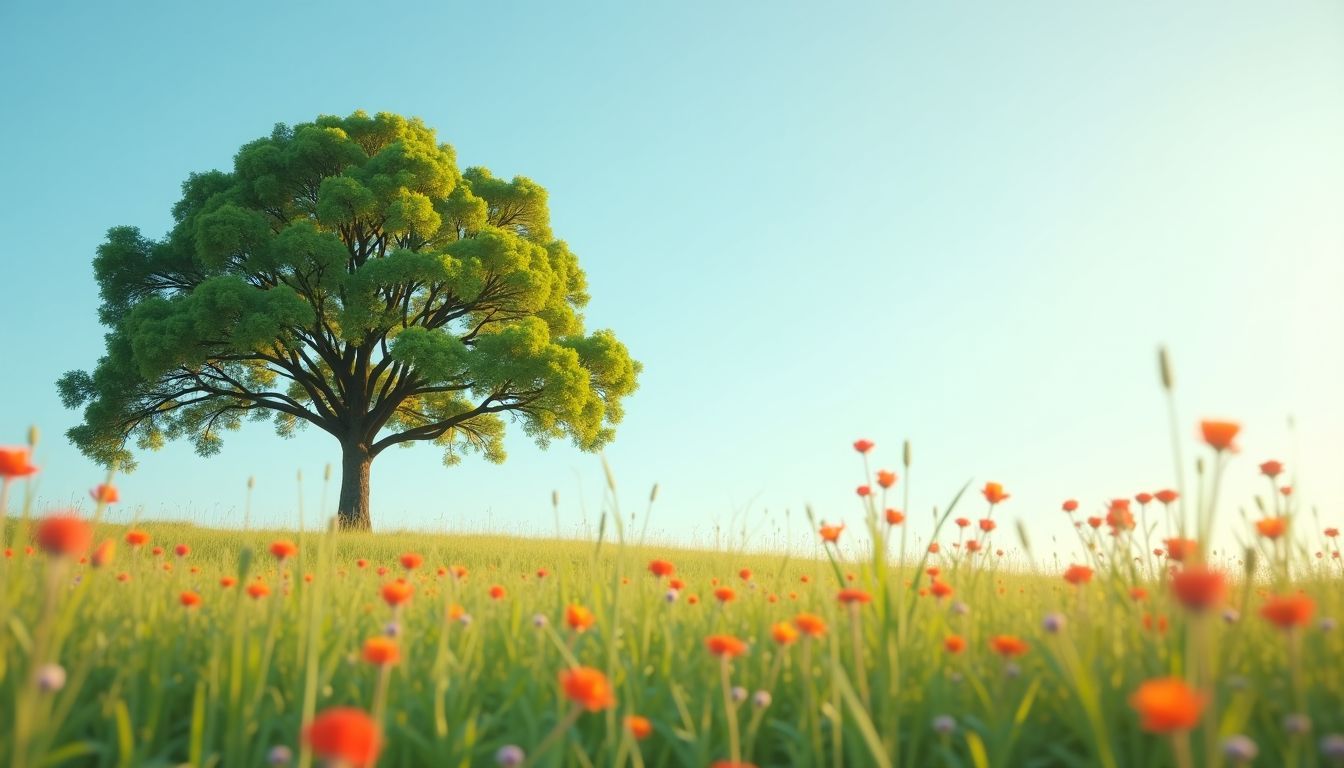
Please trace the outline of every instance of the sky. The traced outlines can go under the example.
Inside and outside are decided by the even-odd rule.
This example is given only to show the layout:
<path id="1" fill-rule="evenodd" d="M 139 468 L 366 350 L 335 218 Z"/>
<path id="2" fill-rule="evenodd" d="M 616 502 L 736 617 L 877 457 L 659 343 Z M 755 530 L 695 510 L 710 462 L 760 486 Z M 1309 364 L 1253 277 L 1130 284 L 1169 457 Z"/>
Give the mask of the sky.
<path id="1" fill-rule="evenodd" d="M 941 3 L 821 2 L 400 3 L 385 14 L 352 2 L 78 4 L 13 0 L 0 6 L 1 143 L 7 148 L 0 214 L 9 248 L 0 293 L 7 373 L 0 379 L 0 443 L 21 443 L 30 424 L 40 426 L 38 508 L 74 505 L 103 474 L 63 438 L 80 414 L 62 408 L 53 383 L 66 370 L 92 368 L 103 349 L 91 259 L 107 228 L 130 224 L 161 237 L 188 173 L 230 167 L 234 152 L 273 127 L 361 109 L 422 117 L 467 165 L 531 177 L 549 190 L 554 231 L 578 254 L 590 282 L 589 328 L 613 328 L 645 369 L 607 456 L 624 514 L 643 514 L 651 485 L 660 484 L 649 527 L 654 538 L 693 545 L 810 546 L 804 506 L 830 522 L 861 522 L 855 487 L 865 479 L 852 440 L 873 439 L 872 465 L 898 468 L 903 440 L 914 446 L 909 484 L 912 537 L 928 536 L 930 513 L 967 482 L 1001 481 L 1012 495 L 995 517 L 1025 522 L 1039 550 L 1077 548 L 1059 501 L 1076 496 L 1090 512 L 1110 498 L 1175 485 L 1167 416 L 1154 358 L 1159 344 L 1171 348 L 1184 453 L 1195 457 L 1197 420 L 1221 416 L 1244 424 L 1220 513 L 1227 528 L 1266 485 L 1255 466 L 1269 457 L 1285 461 L 1304 505 L 1319 507 L 1323 522 L 1344 523 L 1344 472 L 1339 471 L 1344 389 L 1344 6 L 1336 2 Z M 604 504 L 601 459 L 560 443 L 543 452 L 512 428 L 503 466 L 472 458 L 446 469 L 432 445 L 383 454 L 372 468 L 374 527 L 553 534 L 552 491 L 559 491 L 562 533 L 589 531 Z M 286 441 L 251 423 L 205 460 L 181 442 L 140 457 L 113 517 L 172 518 L 222 526 L 241 525 L 248 477 L 255 477 L 253 525 L 296 526 L 301 498 L 310 521 L 323 502 L 323 466 L 340 458 L 335 440 L 315 430 Z"/>

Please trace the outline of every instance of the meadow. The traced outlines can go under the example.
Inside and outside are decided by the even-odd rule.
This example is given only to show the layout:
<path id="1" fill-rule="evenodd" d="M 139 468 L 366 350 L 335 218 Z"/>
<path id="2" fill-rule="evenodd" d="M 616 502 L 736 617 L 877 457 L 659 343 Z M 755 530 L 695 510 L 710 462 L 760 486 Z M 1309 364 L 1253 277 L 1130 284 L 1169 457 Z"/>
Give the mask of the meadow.
<path id="1" fill-rule="evenodd" d="M 994 482 L 963 490 L 934 514 L 920 513 L 922 545 L 916 546 L 902 498 L 910 453 L 883 454 L 865 439 L 852 446 L 865 527 L 815 526 L 816 546 L 793 556 L 641 546 L 640 517 L 621 512 L 612 495 L 594 541 L 338 531 L 233 531 L 151 521 L 116 526 L 102 521 L 107 505 L 121 502 L 112 484 L 97 486 L 90 516 L 32 515 L 22 489 L 33 468 L 26 447 L 0 450 L 8 504 L 0 588 L 0 699 L 11 716 L 0 719 L 0 753 L 10 766 L 601 766 L 1344 766 L 1344 641 L 1333 620 L 1344 609 L 1338 532 L 1299 507 L 1280 464 L 1237 461 L 1232 471 L 1260 472 L 1267 480 L 1255 520 L 1216 515 L 1218 483 L 1235 449 L 1236 424 L 1205 421 L 1189 494 L 1156 488 L 1130 499 L 1062 500 L 1058 514 L 1073 516 L 1086 560 L 1071 563 L 1032 549 L 1029 531 L 997 524 L 1011 489 Z M 1245 548 L 1204 545 L 1231 530 Z"/>

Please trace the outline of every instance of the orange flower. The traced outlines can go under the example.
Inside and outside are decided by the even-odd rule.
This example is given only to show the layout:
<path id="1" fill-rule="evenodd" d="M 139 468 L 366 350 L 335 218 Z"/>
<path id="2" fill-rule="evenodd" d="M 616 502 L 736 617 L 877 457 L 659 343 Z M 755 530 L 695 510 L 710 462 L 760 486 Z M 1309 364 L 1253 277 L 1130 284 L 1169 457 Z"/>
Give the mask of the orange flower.
<path id="1" fill-rule="evenodd" d="M 291 541 L 282 539 L 274 541 L 269 547 L 269 551 L 277 560 L 281 561 L 298 554 L 298 546 Z"/>
<path id="2" fill-rule="evenodd" d="M 965 542 L 965 547 L 968 552 L 973 553 L 980 552 L 982 544 L 977 540 L 973 539 Z"/>
<path id="3" fill-rule="evenodd" d="M 1233 442 L 1240 429 L 1240 425 L 1234 422 L 1205 420 L 1201 422 L 1202 437 L 1206 444 L 1218 451 L 1233 450 Z"/>
<path id="4" fill-rule="evenodd" d="M 746 568 L 740 570 L 738 574 L 740 578 L 744 581 L 749 581 L 752 577 L 752 572 L 748 569 L 744 569 Z"/>
<path id="5" fill-rule="evenodd" d="M 959 527 L 964 528 L 970 526 L 970 519 L 963 517 L 959 517 L 954 520 L 954 523 Z"/>
<path id="6" fill-rule="evenodd" d="M 898 525 L 905 521 L 905 517 L 903 513 L 895 509 L 885 509 L 885 518 L 888 525 Z"/>
<path id="7" fill-rule="evenodd" d="M 954 589 L 950 585 L 936 580 L 931 583 L 930 589 L 931 593 L 937 598 L 941 599 L 950 596 L 954 593 Z"/>
<path id="8" fill-rule="evenodd" d="M 1323 532 L 1326 537 L 1331 538 L 1335 538 L 1339 536 L 1339 529 L 1334 527 L 1326 528 Z"/>
<path id="9" fill-rule="evenodd" d="M 1178 600 L 1187 608 L 1196 612 L 1205 610 L 1221 602 L 1226 590 L 1226 582 L 1223 573 L 1202 566 L 1188 566 L 1176 572 L 1171 578 L 1171 587 Z"/>
<path id="10" fill-rule="evenodd" d="M 1131 588 L 1129 591 L 1130 598 L 1136 602 L 1144 601 L 1148 597 L 1148 592 L 1145 588 L 1136 586 Z"/>
<path id="11" fill-rule="evenodd" d="M 1004 488 L 1000 483 L 994 482 L 987 482 L 982 490 L 982 494 L 991 505 L 996 505 L 1008 499 L 1010 495 L 1004 492 Z"/>
<path id="12" fill-rule="evenodd" d="M 845 526 L 843 524 L 839 525 L 822 525 L 819 530 L 820 536 L 824 542 L 837 543 L 840 536 Z"/>
<path id="13" fill-rule="evenodd" d="M 379 666 L 389 665 L 398 663 L 400 659 L 399 648 L 395 640 L 385 636 L 375 636 L 365 641 L 362 654 L 364 661 Z"/>
<path id="14" fill-rule="evenodd" d="M 381 747 L 380 729 L 372 717 L 357 708 L 337 707 L 319 713 L 305 731 L 304 738 L 319 757 L 341 763 L 348 763 L 356 768 L 371 765 L 375 762 Z"/>
<path id="15" fill-rule="evenodd" d="M 735 592 L 731 587 L 721 586 L 714 589 L 713 593 L 718 600 L 722 603 L 728 603 L 736 598 Z"/>
<path id="16" fill-rule="evenodd" d="M 93 530 L 88 522 L 72 514 L 55 515 L 44 519 L 38 524 L 35 534 L 35 540 L 38 546 L 47 553 L 58 556 L 68 556 L 72 557 L 84 554 L 92 546 Z"/>
<path id="17" fill-rule="evenodd" d="M 565 696 L 571 701 L 589 711 L 594 712 L 609 708 L 615 705 L 614 692 L 605 674 L 596 669 L 581 666 L 562 671 L 559 675 L 559 681 Z"/>
<path id="18" fill-rule="evenodd" d="M 945 638 L 943 645 L 945 649 L 948 653 L 956 654 L 961 652 L 965 649 L 966 645 L 965 639 L 957 635 L 951 635 Z"/>
<path id="19" fill-rule="evenodd" d="M 569 605 L 566 609 L 565 619 L 569 627 L 578 632 L 583 632 L 593 625 L 595 618 L 593 613 L 586 608 L 580 605 Z"/>
<path id="20" fill-rule="evenodd" d="M 1198 724 L 1206 703 L 1206 697 L 1179 678 L 1170 677 L 1146 681 L 1129 697 L 1129 704 L 1140 716 L 1142 729 L 1154 733 L 1164 733 L 1189 730 Z"/>
<path id="21" fill-rule="evenodd" d="M 108 539 L 102 542 L 93 552 L 91 558 L 92 565 L 96 568 L 104 566 L 111 562 L 115 554 L 115 541 Z"/>
<path id="22" fill-rule="evenodd" d="M 254 599 L 259 599 L 270 594 L 269 588 L 264 582 L 256 581 L 249 584 L 246 589 L 247 594 Z"/>
<path id="23" fill-rule="evenodd" d="M 898 479 L 896 473 L 888 470 L 880 470 L 877 474 L 877 483 L 881 488 L 888 489 L 895 485 Z"/>
<path id="24" fill-rule="evenodd" d="M 1100 527 L 1104 520 L 1101 517 L 1093 516 L 1087 518 L 1087 523 L 1091 528 L 1096 529 Z"/>
<path id="25" fill-rule="evenodd" d="M 174 551 L 177 556 L 182 557 L 186 557 L 190 552 L 190 547 L 185 544 L 180 544 L 175 546 Z"/>
<path id="26" fill-rule="evenodd" d="M 230 588 L 236 584 L 236 578 L 228 576 L 220 577 L 219 583 L 222 588 Z"/>
<path id="27" fill-rule="evenodd" d="M 854 588 L 847 588 L 839 591 L 836 598 L 841 602 L 847 604 L 865 604 L 870 602 L 872 598 L 870 594 L 862 589 Z"/>
<path id="28" fill-rule="evenodd" d="M 179 601 L 185 608 L 193 608 L 199 606 L 202 600 L 200 596 L 196 593 L 191 591 L 185 591 L 179 594 Z"/>
<path id="29" fill-rule="evenodd" d="M 654 560 L 649 563 L 648 568 L 651 574 L 657 577 L 664 577 L 669 576 L 675 572 L 675 567 L 673 563 L 665 560 Z"/>
<path id="30" fill-rule="evenodd" d="M 1061 506 L 1062 510 L 1067 513 L 1071 513 L 1077 510 L 1079 505 L 1078 501 L 1070 499 L 1063 502 Z"/>
<path id="31" fill-rule="evenodd" d="M 91 498 L 96 502 L 110 505 L 120 501 L 118 489 L 114 485 L 108 484 L 99 484 L 90 491 Z"/>
<path id="32" fill-rule="evenodd" d="M 146 532 L 135 530 L 129 530 L 125 535 L 125 542 L 133 548 L 137 548 L 149 542 L 151 536 Z"/>
<path id="33" fill-rule="evenodd" d="M 1135 495 L 1135 500 L 1141 505 L 1146 505 L 1152 502 L 1154 498 L 1152 494 L 1146 492 L 1142 492 Z"/>
<path id="34" fill-rule="evenodd" d="M 358 558 L 356 561 L 356 566 L 361 569 L 363 569 L 367 567 L 369 563 L 368 559 L 362 558 Z"/>
<path id="35" fill-rule="evenodd" d="M 1164 489 L 1154 493 L 1156 500 L 1166 505 L 1168 505 L 1176 501 L 1178 497 L 1176 490 Z"/>
<path id="36" fill-rule="evenodd" d="M 932 542 L 928 547 L 928 552 L 932 554 L 938 554 L 940 551 L 940 544 L 937 542 Z"/>
<path id="37" fill-rule="evenodd" d="M 1136 527 L 1135 520 L 1130 510 L 1128 499 L 1114 499 L 1110 503 L 1105 520 L 1107 525 L 1111 527 L 1113 534 L 1123 530 L 1131 530 Z"/>
<path id="38" fill-rule="evenodd" d="M 29 476 L 37 472 L 38 468 L 31 463 L 31 454 L 30 449 L 23 447 L 0 447 L 0 480 L 8 481 L 16 478 Z"/>
<path id="39" fill-rule="evenodd" d="M 818 637 L 822 635 L 826 632 L 827 626 L 824 620 L 820 617 L 814 614 L 808 613 L 798 613 L 793 620 L 793 624 L 805 635 L 812 637 Z"/>
<path id="40" fill-rule="evenodd" d="M 1255 526 L 1260 535 L 1271 540 L 1280 538 L 1286 532 L 1288 525 L 1288 520 L 1284 517 L 1270 517 L 1256 521 Z"/>
<path id="41" fill-rule="evenodd" d="M 730 659 L 743 654 L 748 650 L 745 642 L 731 635 L 712 635 L 706 638 L 706 646 L 713 655 L 726 659 Z"/>
<path id="42" fill-rule="evenodd" d="M 982 532 L 992 532 L 996 527 L 996 523 L 991 519 L 986 518 L 979 520 L 979 527 Z"/>
<path id="43" fill-rule="evenodd" d="M 1185 558 L 1196 552 L 1198 548 L 1198 542 L 1191 539 L 1173 538 L 1169 538 L 1164 540 L 1168 557 L 1173 560 L 1179 562 L 1183 562 Z"/>
<path id="44" fill-rule="evenodd" d="M 156 546 L 152 548 L 152 554 L 156 556 L 162 555 L 164 551 L 162 547 Z"/>
<path id="45" fill-rule="evenodd" d="M 861 439 L 853 442 L 853 448 L 858 452 L 862 454 L 868 453 L 875 445 L 872 441 L 865 439 Z"/>
<path id="46" fill-rule="evenodd" d="M 635 715 L 627 715 L 624 720 L 624 724 L 626 728 L 636 740 L 642 740 L 648 737 L 652 732 L 652 726 L 650 722 L 646 717 Z"/>
<path id="47" fill-rule="evenodd" d="M 1304 594 L 1294 594 L 1283 596 L 1273 596 L 1269 598 L 1260 610 L 1260 615 L 1267 620 L 1286 630 L 1290 630 L 1294 627 L 1303 627 L 1308 625 L 1315 611 L 1315 604 L 1311 597 Z"/>
<path id="48" fill-rule="evenodd" d="M 796 641 L 799 633 L 798 629 L 793 625 L 786 622 L 779 622 L 771 625 L 771 634 L 774 641 L 779 645 L 783 646 L 791 644 Z"/>
<path id="49" fill-rule="evenodd" d="M 422 556 L 413 552 L 408 552 L 401 555 L 399 559 L 402 566 L 407 570 L 413 570 L 419 567 L 423 562 Z"/>
<path id="50" fill-rule="evenodd" d="M 1077 586 L 1090 582 L 1093 576 L 1093 570 L 1089 567 L 1082 565 L 1073 564 L 1068 567 L 1064 573 L 1064 579 L 1071 584 Z"/>
<path id="51" fill-rule="evenodd" d="M 489 590 L 489 595 L 492 599 L 497 600 L 504 599 L 507 595 L 506 589 L 500 585 L 492 585 Z"/>
<path id="52" fill-rule="evenodd" d="M 856 494 L 861 497 L 866 497 L 871 495 L 871 490 L 870 486 L 866 485 L 861 485 L 856 488 Z"/>
<path id="53" fill-rule="evenodd" d="M 676 578 L 668 579 L 668 585 L 671 589 L 680 590 L 684 588 L 685 584 L 681 579 Z"/>
<path id="54" fill-rule="evenodd" d="M 455 579 L 459 581 L 465 580 L 468 575 L 468 570 L 465 566 L 459 565 L 454 565 L 451 569 Z"/>
<path id="55" fill-rule="evenodd" d="M 1029 646 L 1026 642 L 1015 636 L 1011 635 L 995 635 L 990 640 L 990 646 L 993 651 L 1005 657 L 1011 657 L 1023 655 L 1028 651 Z"/>
<path id="56" fill-rule="evenodd" d="M 1260 464 L 1259 467 L 1262 474 L 1270 478 L 1274 478 L 1283 472 L 1283 465 L 1280 461 L 1270 460 Z"/>
<path id="57" fill-rule="evenodd" d="M 412 596 L 414 589 L 412 585 L 402 580 L 396 580 L 384 584 L 381 589 L 381 595 L 385 602 L 390 606 L 398 606 L 410 600 Z"/>

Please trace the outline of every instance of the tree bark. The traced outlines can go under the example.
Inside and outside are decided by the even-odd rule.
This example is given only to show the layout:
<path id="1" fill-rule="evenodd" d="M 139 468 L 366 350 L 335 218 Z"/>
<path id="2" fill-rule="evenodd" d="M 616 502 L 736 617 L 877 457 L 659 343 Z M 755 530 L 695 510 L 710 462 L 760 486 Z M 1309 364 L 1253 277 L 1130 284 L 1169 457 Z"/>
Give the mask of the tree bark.
<path id="1" fill-rule="evenodd" d="M 338 507 L 338 520 L 340 529 L 366 531 L 371 530 L 370 501 L 370 471 L 372 459 L 368 445 L 355 441 L 347 441 L 342 444 L 342 476 Z"/>

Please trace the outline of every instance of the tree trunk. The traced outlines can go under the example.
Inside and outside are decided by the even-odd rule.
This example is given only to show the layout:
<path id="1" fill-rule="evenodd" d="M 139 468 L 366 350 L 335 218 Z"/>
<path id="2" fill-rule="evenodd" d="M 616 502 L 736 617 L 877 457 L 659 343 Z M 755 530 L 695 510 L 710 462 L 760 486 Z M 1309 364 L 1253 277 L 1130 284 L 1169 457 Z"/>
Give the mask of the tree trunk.
<path id="1" fill-rule="evenodd" d="M 368 445 L 352 441 L 343 443 L 342 472 L 341 486 L 338 507 L 338 520 L 340 529 L 366 531 L 371 530 L 371 522 L 369 501 L 370 495 L 370 471 L 372 459 Z"/>

